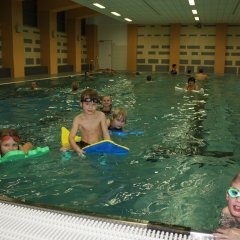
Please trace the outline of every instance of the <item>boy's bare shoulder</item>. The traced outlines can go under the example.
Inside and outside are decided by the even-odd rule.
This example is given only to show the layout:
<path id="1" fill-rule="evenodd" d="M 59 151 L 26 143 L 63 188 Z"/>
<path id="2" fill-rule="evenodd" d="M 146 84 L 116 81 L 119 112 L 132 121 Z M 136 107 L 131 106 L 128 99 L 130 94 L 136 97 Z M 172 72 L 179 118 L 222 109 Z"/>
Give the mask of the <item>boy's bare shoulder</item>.
<path id="1" fill-rule="evenodd" d="M 105 114 L 101 111 L 96 111 L 96 112 L 98 115 L 98 117 L 103 118 L 105 118 Z"/>
<path id="2" fill-rule="evenodd" d="M 229 211 L 229 208 L 228 207 L 224 207 L 222 210 L 222 214 L 227 215 L 231 215 Z"/>
<path id="3" fill-rule="evenodd" d="M 83 113 L 81 113 L 77 115 L 74 117 L 75 122 L 76 120 L 80 120 L 84 117 Z"/>

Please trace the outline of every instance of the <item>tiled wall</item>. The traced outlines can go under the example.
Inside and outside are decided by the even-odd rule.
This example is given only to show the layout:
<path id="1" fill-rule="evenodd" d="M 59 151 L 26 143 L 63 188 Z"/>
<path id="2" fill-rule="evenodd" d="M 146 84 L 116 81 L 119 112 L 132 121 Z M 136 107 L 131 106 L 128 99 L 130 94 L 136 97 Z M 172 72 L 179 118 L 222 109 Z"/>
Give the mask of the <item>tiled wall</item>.
<path id="1" fill-rule="evenodd" d="M 180 71 L 185 72 L 190 68 L 193 72 L 197 72 L 201 67 L 206 72 L 214 72 L 215 56 L 215 49 L 216 29 L 216 25 L 212 26 L 206 26 L 199 28 L 195 26 L 181 26 L 180 43 L 180 60 L 179 67 Z"/>
<path id="2" fill-rule="evenodd" d="M 24 26 L 23 31 L 24 50 L 25 56 L 25 66 L 28 67 L 36 66 L 40 66 L 40 33 L 39 29 L 31 27 Z"/>
<path id="3" fill-rule="evenodd" d="M 25 57 L 25 67 L 28 67 L 41 66 L 40 59 L 40 32 L 38 28 L 29 27 L 24 25 L 23 30 L 24 51 Z M 57 39 L 57 57 L 58 65 L 66 65 L 68 64 L 67 59 L 67 55 L 68 51 L 67 46 L 67 34 L 58 32 L 56 35 Z M 87 61 L 86 37 L 81 37 L 81 44 L 82 64 L 86 63 Z M 2 68 L 2 48 L 1 33 L 1 29 L 0 31 L 0 68 Z"/>
<path id="4" fill-rule="evenodd" d="M 225 68 L 225 72 L 227 73 L 240 74 L 240 25 L 238 26 L 230 26 L 228 27 L 227 42 L 226 47 Z"/>
<path id="5" fill-rule="evenodd" d="M 68 50 L 67 41 L 67 34 L 65 33 L 59 32 L 56 34 L 57 40 L 57 56 L 58 60 L 57 58 L 58 65 L 67 65 L 68 63 L 67 54 Z"/>
<path id="6" fill-rule="evenodd" d="M 81 39 L 81 64 L 86 64 L 88 63 L 87 58 L 87 41 L 86 36 L 82 36 Z"/>
<path id="7" fill-rule="evenodd" d="M 137 71 L 168 71 L 169 57 L 169 41 L 170 37 L 169 32 L 169 26 L 145 25 L 141 25 L 143 26 L 138 26 L 137 47 Z"/>
<path id="8" fill-rule="evenodd" d="M 196 73 L 201 67 L 206 72 L 214 72 L 215 56 L 216 25 L 212 25 L 208 26 L 206 25 L 201 27 L 191 26 L 181 26 L 180 43 L 180 54 L 179 69 L 181 72 L 185 72 L 189 69 Z M 169 34 L 170 26 L 164 26 L 156 25 L 152 26 L 148 25 L 138 26 L 137 59 L 137 71 L 157 71 L 164 72 L 168 71 L 169 57 L 169 44 L 170 38 Z M 228 31 L 226 51 L 225 72 L 228 73 L 240 73 L 240 26 L 228 26 Z"/>

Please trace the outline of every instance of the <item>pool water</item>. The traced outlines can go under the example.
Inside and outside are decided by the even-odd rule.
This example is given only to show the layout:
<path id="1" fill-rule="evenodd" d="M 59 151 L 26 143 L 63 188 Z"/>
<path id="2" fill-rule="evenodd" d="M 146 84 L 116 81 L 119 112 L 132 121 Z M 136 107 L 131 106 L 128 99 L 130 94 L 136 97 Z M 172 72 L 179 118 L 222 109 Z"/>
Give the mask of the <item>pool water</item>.
<path id="1" fill-rule="evenodd" d="M 41 157 L 23 160 L 16 162 L 7 162 L 1 164 L 0 194 L 24 202 L 54 206 L 69 210 L 93 212 L 97 214 L 135 219 L 189 227 L 196 231 L 212 232 L 217 227 L 221 210 L 227 203 L 225 199 L 225 192 L 232 178 L 239 169 L 240 143 L 239 124 L 240 110 L 238 96 L 240 88 L 240 82 L 237 76 L 211 76 L 204 82 L 197 83 L 205 89 L 205 95 L 193 94 L 176 94 L 174 86 L 184 86 L 187 79 L 184 75 L 172 76 L 165 74 L 152 74 L 153 82 L 145 83 L 146 73 L 136 76 L 120 74 L 109 76 L 99 74 L 88 80 L 81 77 L 72 76 L 50 80 L 39 81 L 41 90 L 30 91 L 30 83 L 6 85 L 0 86 L 1 100 L 0 111 L 1 117 L 0 128 L 16 128 L 25 141 L 32 141 L 36 147 L 50 146 L 50 154 Z M 79 104 L 80 95 L 81 91 L 88 87 L 97 89 L 100 95 L 111 94 L 114 107 L 123 107 L 127 109 L 128 115 L 126 129 L 133 131 L 144 131 L 144 135 L 129 135 L 125 137 L 111 136 L 116 143 L 129 147 L 131 152 L 126 156 L 100 155 L 89 155 L 84 159 L 80 159 L 76 156 L 69 160 L 64 159 L 59 152 L 61 132 L 61 127 L 71 128 L 72 120 L 81 110 Z M 79 94 L 71 94 L 71 83 L 76 80 L 80 81 L 80 89 Z"/>

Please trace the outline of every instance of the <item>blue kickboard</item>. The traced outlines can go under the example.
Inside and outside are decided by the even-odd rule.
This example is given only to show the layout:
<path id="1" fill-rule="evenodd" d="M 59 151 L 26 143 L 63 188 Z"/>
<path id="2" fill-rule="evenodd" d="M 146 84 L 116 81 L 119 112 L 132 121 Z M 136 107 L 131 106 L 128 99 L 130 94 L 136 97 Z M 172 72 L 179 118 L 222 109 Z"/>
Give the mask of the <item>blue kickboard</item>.
<path id="1" fill-rule="evenodd" d="M 104 140 L 97 143 L 87 146 L 83 148 L 84 152 L 90 154 L 109 154 L 120 155 L 124 155 L 128 154 L 129 150 L 130 149 L 124 146 L 119 145 L 110 140 Z"/>
<path id="2" fill-rule="evenodd" d="M 145 133 L 142 131 L 125 131 L 127 132 L 121 131 L 114 131 L 110 130 L 109 133 L 110 135 L 114 135 L 118 136 L 123 137 L 130 135 L 142 135 Z"/>

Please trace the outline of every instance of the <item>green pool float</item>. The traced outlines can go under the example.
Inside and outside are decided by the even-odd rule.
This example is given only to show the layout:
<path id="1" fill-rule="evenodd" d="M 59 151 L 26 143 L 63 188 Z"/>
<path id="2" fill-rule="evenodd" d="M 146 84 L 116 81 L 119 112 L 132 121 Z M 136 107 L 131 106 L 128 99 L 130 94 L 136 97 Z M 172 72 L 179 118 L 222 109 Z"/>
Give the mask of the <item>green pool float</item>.
<path id="1" fill-rule="evenodd" d="M 49 147 L 48 146 L 44 147 L 38 147 L 35 149 L 31 150 L 30 149 L 26 155 L 25 152 L 21 150 L 15 150 L 7 152 L 2 158 L 0 155 L 0 163 L 7 162 L 11 162 L 20 160 L 28 158 L 32 158 L 41 156 L 47 154 L 49 151 Z"/>

